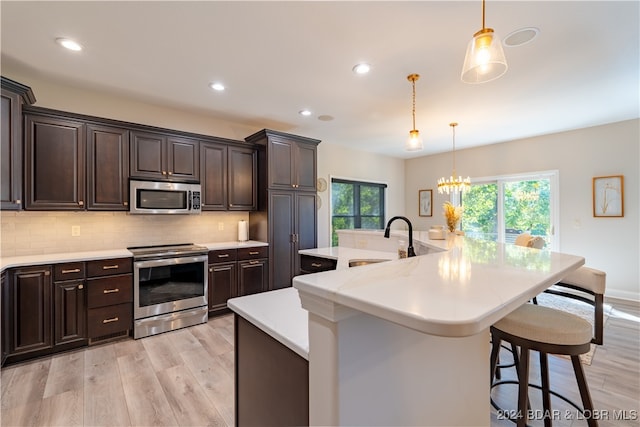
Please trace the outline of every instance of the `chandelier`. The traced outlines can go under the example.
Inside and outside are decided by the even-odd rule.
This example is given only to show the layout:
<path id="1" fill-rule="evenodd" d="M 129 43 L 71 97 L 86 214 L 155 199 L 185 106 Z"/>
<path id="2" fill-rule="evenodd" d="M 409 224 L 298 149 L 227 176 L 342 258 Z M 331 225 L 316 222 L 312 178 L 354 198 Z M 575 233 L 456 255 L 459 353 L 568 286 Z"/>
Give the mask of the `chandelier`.
<path id="1" fill-rule="evenodd" d="M 423 143 L 418 130 L 416 129 L 415 122 L 415 82 L 421 77 L 417 74 L 411 74 L 406 78 L 412 83 L 413 91 L 413 97 L 412 112 L 413 126 L 411 131 L 409 131 L 409 137 L 406 142 L 405 147 L 405 151 L 418 151 L 423 149 Z"/>
<path id="2" fill-rule="evenodd" d="M 491 81 L 500 77 L 506 72 L 508 67 L 500 39 L 492 28 L 485 28 L 485 0 L 482 0 L 482 29 L 476 32 L 468 45 L 461 75 L 461 80 L 466 83 L 482 83 Z"/>
<path id="3" fill-rule="evenodd" d="M 449 124 L 452 128 L 453 134 L 453 169 L 452 174 L 449 179 L 442 177 L 437 181 L 438 191 L 441 194 L 447 194 L 459 192 L 462 192 L 470 188 L 470 178 L 468 177 L 463 180 L 461 176 L 456 176 L 455 144 L 455 127 L 459 124 L 454 122 Z"/>

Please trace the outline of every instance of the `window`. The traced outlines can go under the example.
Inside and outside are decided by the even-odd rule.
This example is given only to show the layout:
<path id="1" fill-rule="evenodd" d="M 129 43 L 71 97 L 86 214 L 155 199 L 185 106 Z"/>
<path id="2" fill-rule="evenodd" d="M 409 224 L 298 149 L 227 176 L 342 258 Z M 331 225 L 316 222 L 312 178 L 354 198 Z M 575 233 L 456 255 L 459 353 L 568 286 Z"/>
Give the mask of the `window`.
<path id="1" fill-rule="evenodd" d="M 338 246 L 338 238 L 336 230 L 343 229 L 384 229 L 384 213 L 386 184 L 375 183 L 332 178 L 331 183 L 332 217 L 331 236 L 332 246 Z"/>
<path id="2" fill-rule="evenodd" d="M 479 239 L 513 243 L 518 235 L 525 232 L 544 238 L 548 249 L 558 250 L 559 246 L 555 226 L 558 217 L 557 188 L 557 172 L 540 172 L 524 175 L 495 177 L 475 180 L 470 190 L 462 194 L 461 203 L 464 208 L 461 226 L 466 235 Z"/>

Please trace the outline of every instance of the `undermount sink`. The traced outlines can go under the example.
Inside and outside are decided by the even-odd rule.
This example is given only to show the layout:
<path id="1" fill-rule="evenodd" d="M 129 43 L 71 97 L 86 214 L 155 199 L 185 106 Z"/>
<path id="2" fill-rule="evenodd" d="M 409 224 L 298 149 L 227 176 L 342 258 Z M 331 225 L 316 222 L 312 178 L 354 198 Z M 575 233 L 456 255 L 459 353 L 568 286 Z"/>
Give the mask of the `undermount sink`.
<path id="1" fill-rule="evenodd" d="M 349 267 L 354 267 L 366 265 L 388 261 L 390 261 L 390 259 L 353 259 L 349 260 Z"/>

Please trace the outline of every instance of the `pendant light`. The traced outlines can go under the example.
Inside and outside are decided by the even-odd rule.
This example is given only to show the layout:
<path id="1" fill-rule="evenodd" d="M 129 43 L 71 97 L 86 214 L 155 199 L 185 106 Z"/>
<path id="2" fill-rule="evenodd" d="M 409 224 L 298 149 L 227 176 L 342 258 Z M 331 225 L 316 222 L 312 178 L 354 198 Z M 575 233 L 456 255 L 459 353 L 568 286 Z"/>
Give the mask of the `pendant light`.
<path id="1" fill-rule="evenodd" d="M 459 192 L 462 192 L 470 188 L 470 178 L 468 177 L 463 180 L 461 176 L 456 176 L 455 146 L 455 127 L 459 124 L 454 122 L 449 124 L 452 128 L 453 134 L 453 169 L 452 174 L 448 180 L 444 177 L 440 178 L 437 183 L 439 193 L 442 194 L 446 193 L 447 194 Z"/>
<path id="2" fill-rule="evenodd" d="M 470 84 L 489 82 L 498 78 L 506 72 L 508 67 L 500 39 L 492 28 L 485 28 L 485 0 L 482 0 L 482 29 L 475 33 L 468 45 L 461 75 L 461 80 L 466 83 L 472 83 Z"/>
<path id="3" fill-rule="evenodd" d="M 415 122 L 415 82 L 421 77 L 417 74 L 411 74 L 406 78 L 412 83 L 413 91 L 413 97 L 412 112 L 413 126 L 411 131 L 409 131 L 409 136 L 406 142 L 405 147 L 405 151 L 418 151 L 423 149 L 423 143 L 418 130 L 416 129 Z"/>

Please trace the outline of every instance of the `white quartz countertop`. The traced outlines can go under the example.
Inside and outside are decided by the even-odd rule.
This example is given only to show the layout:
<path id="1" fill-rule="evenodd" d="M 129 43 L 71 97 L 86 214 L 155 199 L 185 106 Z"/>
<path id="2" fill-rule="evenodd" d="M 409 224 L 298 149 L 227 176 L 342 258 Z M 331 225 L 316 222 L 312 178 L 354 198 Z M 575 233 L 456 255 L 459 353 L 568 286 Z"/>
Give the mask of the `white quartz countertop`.
<path id="1" fill-rule="evenodd" d="M 282 343 L 308 361 L 309 344 L 308 333 L 308 312 L 302 308 L 297 290 L 292 288 L 285 288 L 277 290 L 230 299 L 227 303 L 228 307 L 235 312 L 278 341 Z"/>
<path id="2" fill-rule="evenodd" d="M 68 262 L 87 261 L 101 259 L 106 259 L 126 257 L 132 257 L 133 255 L 128 249 L 119 249 L 91 251 L 45 254 L 5 257 L 0 258 L 0 271 L 10 268 L 57 263 Z M 268 246 L 268 243 L 250 240 L 245 242 L 232 241 L 228 242 L 198 243 L 197 244 L 205 247 L 209 250 L 228 249 L 262 246 Z"/>
<path id="3" fill-rule="evenodd" d="M 448 246 L 446 251 L 430 253 L 426 255 L 357 267 L 298 276 L 293 279 L 293 286 L 298 289 L 303 303 L 308 299 L 362 312 L 429 334 L 441 336 L 469 336 L 484 330 L 501 318 L 561 279 L 569 272 L 584 264 L 583 257 L 492 242 L 485 242 L 462 237 L 456 237 L 441 243 Z"/>

